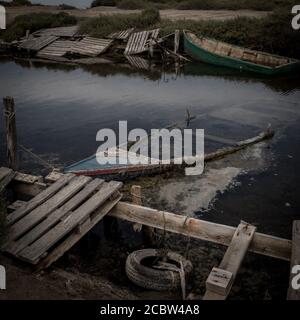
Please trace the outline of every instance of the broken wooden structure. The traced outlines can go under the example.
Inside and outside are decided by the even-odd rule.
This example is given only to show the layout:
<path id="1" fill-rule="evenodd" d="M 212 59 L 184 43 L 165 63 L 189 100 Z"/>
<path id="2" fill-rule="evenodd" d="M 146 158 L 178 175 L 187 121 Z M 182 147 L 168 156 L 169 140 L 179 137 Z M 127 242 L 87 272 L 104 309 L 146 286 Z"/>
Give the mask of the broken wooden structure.
<path id="1" fill-rule="evenodd" d="M 84 176 L 78 177 L 72 174 L 62 176 L 54 183 L 46 188 L 26 203 L 15 209 L 12 213 L 7 216 L 7 224 L 8 228 L 7 235 L 1 248 L 2 251 L 7 252 L 20 259 L 35 265 L 44 266 L 48 266 L 59 258 L 105 216 L 120 199 L 121 195 L 118 191 L 122 184 L 121 183 L 112 181 L 108 183 L 100 179 L 92 179 Z"/>
<path id="2" fill-rule="evenodd" d="M 139 204 L 122 202 L 119 190 L 121 184 L 117 182 L 107 183 L 99 179 L 92 179 L 84 176 L 78 177 L 71 174 L 62 174 L 58 172 L 53 172 L 43 180 L 39 177 L 23 174 L 16 172 L 10 183 L 11 188 L 17 193 L 30 195 L 34 198 L 26 202 L 18 200 L 8 207 L 13 213 L 8 214 L 7 220 L 9 227 L 7 239 L 2 249 L 18 258 L 36 265 L 40 268 L 47 267 L 61 256 L 106 215 L 131 222 L 136 224 L 171 232 L 227 246 L 228 248 L 218 268 L 213 268 L 206 282 L 207 290 L 204 299 L 212 299 L 223 300 L 227 298 L 245 256 L 248 251 L 286 261 L 291 261 L 291 265 L 299 264 L 299 221 L 295 222 L 294 229 L 293 241 L 256 232 L 255 227 L 243 222 L 236 228 L 193 218 L 153 209 L 141 206 L 140 190 L 136 186 L 132 189 L 134 202 Z M 293 299 L 299 299 L 299 293 L 290 287 L 288 298 Z M 12 172 L 2 167 L 0 172 L 6 173 Z"/>

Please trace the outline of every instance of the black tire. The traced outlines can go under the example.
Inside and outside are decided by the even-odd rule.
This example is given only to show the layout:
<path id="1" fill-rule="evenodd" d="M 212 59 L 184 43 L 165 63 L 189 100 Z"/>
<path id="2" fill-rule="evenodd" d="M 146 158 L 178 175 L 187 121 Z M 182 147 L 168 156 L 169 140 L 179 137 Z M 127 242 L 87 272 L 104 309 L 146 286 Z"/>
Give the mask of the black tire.
<path id="1" fill-rule="evenodd" d="M 141 262 L 147 258 L 154 259 L 162 256 L 159 250 L 153 249 L 145 249 L 141 250 L 135 251 L 128 256 L 126 263 L 126 273 L 128 277 L 132 282 L 141 287 L 148 289 L 160 291 L 168 291 L 176 289 L 181 286 L 181 280 L 179 272 L 168 270 L 163 270 L 157 269 L 143 265 Z M 187 260 L 179 254 L 170 251 L 166 253 L 166 257 L 170 260 L 175 262 L 179 267 L 182 260 L 186 278 L 192 270 L 192 266 L 191 262 Z"/>

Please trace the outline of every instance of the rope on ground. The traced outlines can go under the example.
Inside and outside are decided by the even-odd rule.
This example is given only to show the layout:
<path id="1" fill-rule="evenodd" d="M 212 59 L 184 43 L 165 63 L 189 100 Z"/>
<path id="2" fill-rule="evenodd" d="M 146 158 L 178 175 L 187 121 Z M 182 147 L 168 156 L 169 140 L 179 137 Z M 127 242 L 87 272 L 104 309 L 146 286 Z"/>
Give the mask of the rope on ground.
<path id="1" fill-rule="evenodd" d="M 17 145 L 24 151 L 28 153 L 33 157 L 40 161 L 44 166 L 53 170 L 54 168 L 55 170 L 55 167 L 46 161 L 36 154 L 34 153 L 33 152 L 22 145 L 20 144 Z"/>

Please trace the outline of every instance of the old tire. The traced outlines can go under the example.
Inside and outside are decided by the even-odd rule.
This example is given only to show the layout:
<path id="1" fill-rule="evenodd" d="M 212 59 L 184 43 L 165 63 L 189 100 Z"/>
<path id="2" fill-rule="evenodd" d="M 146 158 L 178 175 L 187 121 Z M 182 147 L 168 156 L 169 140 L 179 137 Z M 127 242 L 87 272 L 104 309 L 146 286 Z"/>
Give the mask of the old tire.
<path id="1" fill-rule="evenodd" d="M 150 266 L 146 266 L 144 262 L 150 259 L 154 260 L 161 256 L 160 252 L 155 249 L 145 249 L 141 250 L 135 251 L 128 256 L 126 263 L 126 273 L 128 277 L 132 282 L 141 287 L 148 289 L 160 291 L 165 291 L 177 289 L 181 286 L 181 280 L 179 272 L 168 270 L 155 269 Z M 171 262 L 175 264 L 180 268 L 180 264 L 182 260 L 182 262 L 185 273 L 185 278 L 192 270 L 192 266 L 191 262 L 187 260 L 179 254 L 170 251 L 166 253 L 167 259 Z"/>

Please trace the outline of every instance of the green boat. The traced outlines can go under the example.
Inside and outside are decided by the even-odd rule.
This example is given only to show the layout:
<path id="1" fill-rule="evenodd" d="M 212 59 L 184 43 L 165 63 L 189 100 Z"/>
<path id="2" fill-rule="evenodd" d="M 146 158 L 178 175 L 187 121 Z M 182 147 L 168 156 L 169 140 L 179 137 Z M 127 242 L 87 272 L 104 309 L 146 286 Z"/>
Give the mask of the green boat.
<path id="1" fill-rule="evenodd" d="M 223 66 L 268 75 L 273 75 L 292 72 L 300 67 L 300 61 L 286 57 L 271 54 L 240 47 L 205 37 L 197 37 L 194 33 L 187 31 L 183 31 L 184 41 L 184 48 L 186 53 L 194 59 L 200 61 L 215 65 Z"/>

